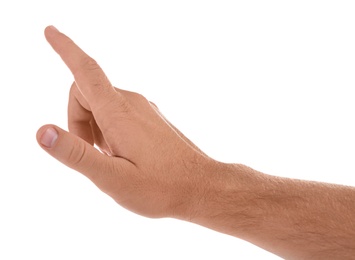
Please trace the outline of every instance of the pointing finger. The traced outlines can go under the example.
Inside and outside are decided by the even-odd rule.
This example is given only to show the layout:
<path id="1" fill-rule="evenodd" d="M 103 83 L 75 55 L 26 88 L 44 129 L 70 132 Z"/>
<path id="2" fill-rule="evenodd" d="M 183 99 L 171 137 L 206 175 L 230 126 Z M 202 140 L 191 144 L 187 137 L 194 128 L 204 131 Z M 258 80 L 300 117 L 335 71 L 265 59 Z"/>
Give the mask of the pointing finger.
<path id="1" fill-rule="evenodd" d="M 108 103 L 112 103 L 113 99 L 118 99 L 122 98 L 122 95 L 114 89 L 110 82 L 101 68 L 93 58 L 88 55 L 67 36 L 59 31 L 53 26 L 48 26 L 45 30 L 45 35 L 48 42 L 60 56 L 72 73 L 79 89 L 89 104 L 92 111 L 95 115 L 95 110 L 103 107 Z"/>

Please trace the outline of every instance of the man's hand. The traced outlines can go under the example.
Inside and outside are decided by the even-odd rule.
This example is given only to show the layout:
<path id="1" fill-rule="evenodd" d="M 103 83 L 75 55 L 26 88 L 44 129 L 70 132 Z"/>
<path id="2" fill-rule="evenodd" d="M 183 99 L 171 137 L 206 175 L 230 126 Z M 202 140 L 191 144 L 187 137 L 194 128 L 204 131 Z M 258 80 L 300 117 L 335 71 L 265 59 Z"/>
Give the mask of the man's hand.
<path id="1" fill-rule="evenodd" d="M 82 173 L 90 179 L 103 191 L 124 207 L 139 214 L 150 217 L 159 217 L 172 216 L 180 218 L 185 218 L 195 202 L 199 201 L 202 192 L 199 186 L 208 179 L 203 177 L 216 162 L 204 154 L 163 117 L 155 105 L 139 94 L 114 88 L 98 64 L 82 50 L 69 38 L 50 25 L 45 31 L 46 38 L 53 48 L 57 52 L 73 74 L 75 81 L 72 85 L 69 98 L 68 117 L 69 133 L 53 125 L 47 125 L 40 128 L 37 134 L 37 139 L 42 148 L 54 157 L 66 165 Z M 94 144 L 102 151 L 95 149 Z"/>
<path id="2" fill-rule="evenodd" d="M 75 79 L 70 92 L 69 105 L 69 133 L 53 125 L 43 126 L 37 133 L 38 142 L 45 151 L 66 165 L 82 173 L 89 178 L 102 190 L 127 209 L 148 217 L 173 217 L 190 221 L 203 226 L 244 239 L 284 258 L 297 259 L 354 259 L 355 251 L 355 188 L 351 187 L 283 178 L 263 174 L 240 164 L 224 164 L 211 159 L 202 152 L 163 117 L 156 106 L 138 94 L 114 88 L 97 63 L 80 49 L 72 40 L 52 27 L 48 27 L 45 32 L 48 41 L 70 69 Z M 94 144 L 102 151 L 95 149 Z"/>

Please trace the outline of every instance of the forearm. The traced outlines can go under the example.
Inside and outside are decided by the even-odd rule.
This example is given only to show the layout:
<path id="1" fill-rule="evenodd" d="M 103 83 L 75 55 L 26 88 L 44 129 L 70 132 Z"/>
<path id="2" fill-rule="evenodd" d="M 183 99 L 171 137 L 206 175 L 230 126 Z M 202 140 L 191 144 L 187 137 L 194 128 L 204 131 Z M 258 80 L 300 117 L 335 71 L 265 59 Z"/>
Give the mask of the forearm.
<path id="1" fill-rule="evenodd" d="M 157 107 L 140 94 L 114 88 L 98 64 L 65 35 L 51 26 L 45 30 L 46 38 L 74 75 L 75 82 L 71 87 L 68 109 L 69 132 L 53 125 L 43 126 L 37 133 L 37 141 L 43 149 L 64 164 L 82 173 L 122 206 L 138 214 L 150 217 L 177 217 L 244 239 L 274 253 L 287 258 L 310 258 L 345 259 L 355 256 L 355 226 L 353 220 L 355 216 L 355 188 L 294 180 L 269 176 L 255 171 L 245 166 L 219 163 L 211 159 L 193 144 L 164 118 Z M 101 154 L 94 145 L 101 149 Z"/>
<path id="2" fill-rule="evenodd" d="M 191 221 L 218 231 L 232 235 L 248 241 L 256 245 L 287 259 L 349 259 L 355 256 L 355 188 L 337 185 L 281 178 L 260 173 L 241 165 L 225 165 L 219 173 L 211 174 L 210 181 L 205 183 L 207 188 L 190 218 Z"/>

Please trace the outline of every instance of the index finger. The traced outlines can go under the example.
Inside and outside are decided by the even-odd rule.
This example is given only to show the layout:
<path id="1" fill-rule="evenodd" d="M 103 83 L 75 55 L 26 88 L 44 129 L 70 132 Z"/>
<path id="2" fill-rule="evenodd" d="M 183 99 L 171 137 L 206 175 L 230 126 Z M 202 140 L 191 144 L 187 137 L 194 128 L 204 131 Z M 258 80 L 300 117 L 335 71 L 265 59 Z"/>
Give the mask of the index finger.
<path id="1" fill-rule="evenodd" d="M 115 91 L 113 87 L 103 71 L 96 61 L 88 55 L 67 36 L 59 31 L 53 26 L 48 26 L 45 30 L 45 37 L 54 50 L 58 53 L 73 75 L 77 86 L 90 106 L 91 109 L 94 113 L 97 108 L 112 100 L 113 95 L 114 97 L 120 94 Z"/>

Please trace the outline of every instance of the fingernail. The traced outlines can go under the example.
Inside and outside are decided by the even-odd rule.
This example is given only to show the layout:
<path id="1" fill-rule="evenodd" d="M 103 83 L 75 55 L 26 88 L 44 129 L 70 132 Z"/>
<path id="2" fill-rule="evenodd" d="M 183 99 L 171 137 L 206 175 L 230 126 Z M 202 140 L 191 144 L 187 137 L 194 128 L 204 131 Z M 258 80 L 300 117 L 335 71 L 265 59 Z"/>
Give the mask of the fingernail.
<path id="1" fill-rule="evenodd" d="M 47 128 L 47 129 L 43 134 L 40 141 L 42 142 L 40 143 L 48 148 L 54 147 L 53 146 L 58 137 L 58 135 L 57 131 L 53 128 Z"/>
<path id="2" fill-rule="evenodd" d="M 51 25 L 48 27 L 54 31 L 58 31 L 58 30 L 55 26 Z"/>

